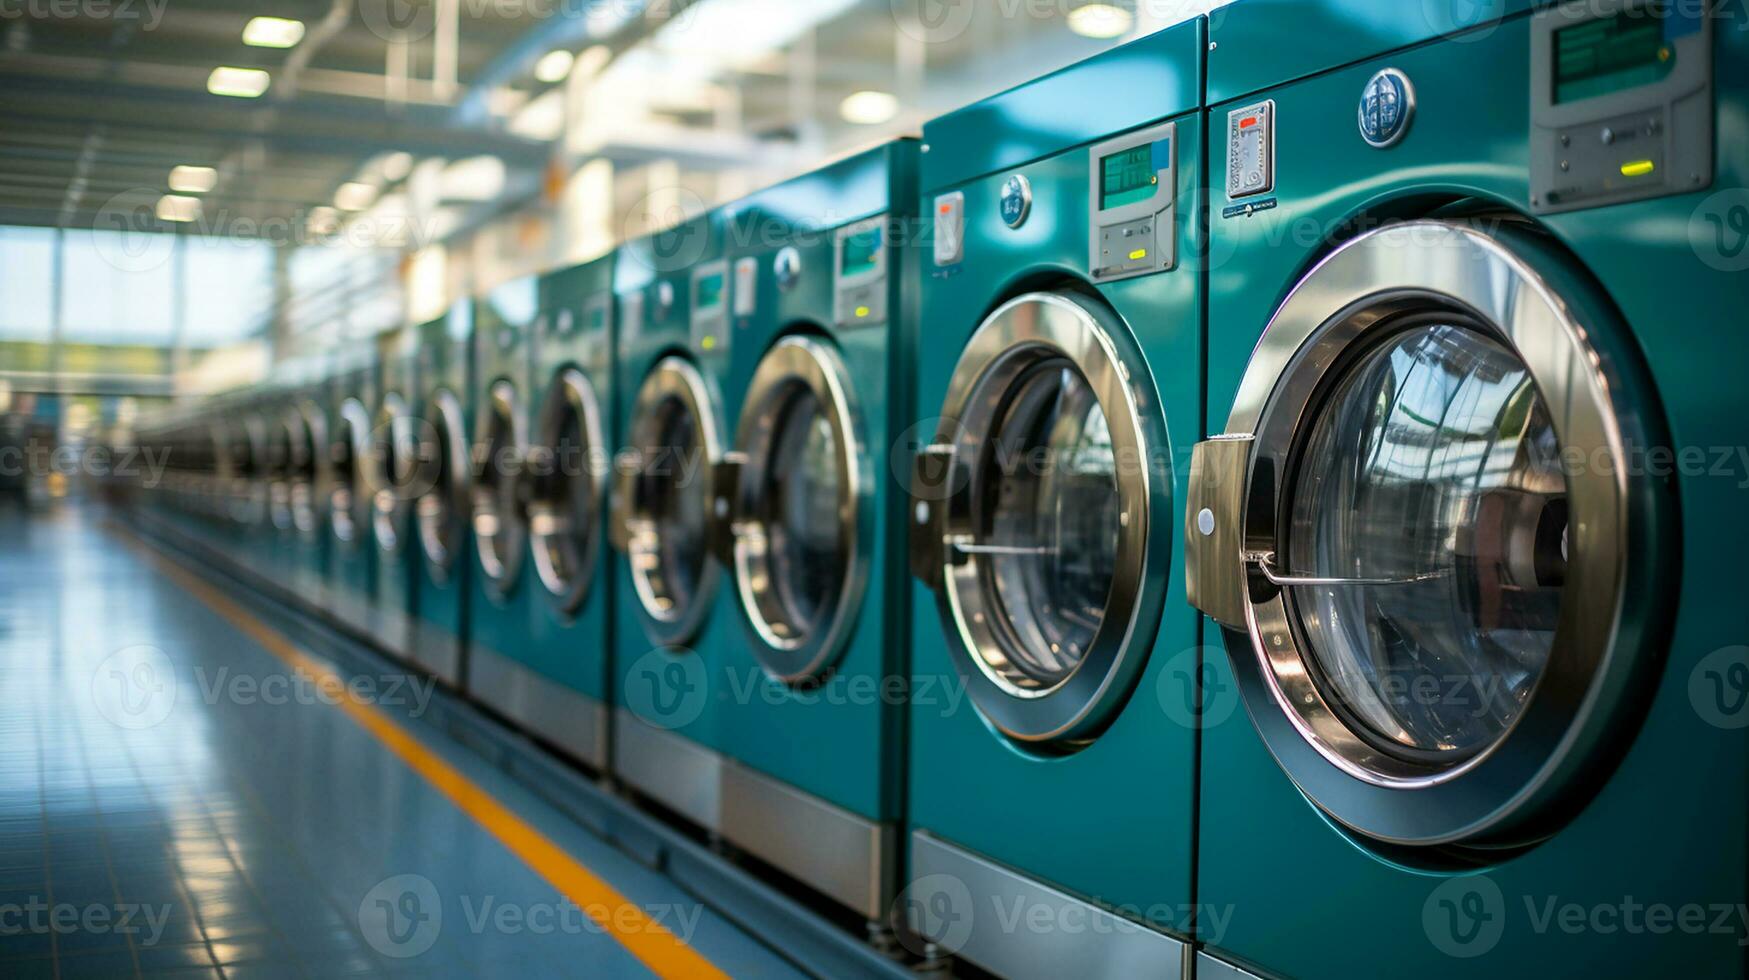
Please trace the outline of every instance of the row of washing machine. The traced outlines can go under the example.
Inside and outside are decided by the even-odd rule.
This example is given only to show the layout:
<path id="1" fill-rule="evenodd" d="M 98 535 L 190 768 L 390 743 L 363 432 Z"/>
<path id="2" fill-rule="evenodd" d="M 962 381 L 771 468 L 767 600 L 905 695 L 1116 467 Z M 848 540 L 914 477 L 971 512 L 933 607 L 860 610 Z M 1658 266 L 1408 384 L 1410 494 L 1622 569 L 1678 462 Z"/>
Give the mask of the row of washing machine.
<path id="1" fill-rule="evenodd" d="M 221 400 L 154 433 L 177 450 L 170 494 L 237 555 L 572 757 L 857 916 L 998 975 L 1292 976 L 1642 974 L 1678 965 L 1698 976 L 1747 975 L 1749 624 L 1731 567 L 1749 548 L 1744 302 L 1749 296 L 1749 36 L 1718 7 L 1643 0 L 1463 5 L 1244 0 L 933 121 L 922 132 L 764 191 L 587 265 L 494 290 L 351 368 Z"/>

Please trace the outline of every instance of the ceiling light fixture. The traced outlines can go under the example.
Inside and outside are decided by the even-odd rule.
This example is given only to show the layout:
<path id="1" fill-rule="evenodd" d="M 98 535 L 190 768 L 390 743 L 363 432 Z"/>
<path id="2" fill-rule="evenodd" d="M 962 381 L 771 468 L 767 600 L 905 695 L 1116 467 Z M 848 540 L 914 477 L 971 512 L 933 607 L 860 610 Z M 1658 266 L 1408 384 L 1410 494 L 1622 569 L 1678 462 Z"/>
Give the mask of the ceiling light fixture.
<path id="1" fill-rule="evenodd" d="M 213 167 L 181 165 L 173 168 L 169 175 L 168 185 L 171 191 L 196 194 L 209 192 L 216 186 L 217 172 Z"/>
<path id="2" fill-rule="evenodd" d="M 857 91 L 845 98 L 839 107 L 843 120 L 858 125 L 878 125 L 892 120 L 898 113 L 900 107 L 898 99 L 891 93 L 874 90 Z"/>
<path id="3" fill-rule="evenodd" d="M 382 176 L 387 180 L 392 182 L 402 180 L 409 175 L 415 162 L 413 157 L 410 153 L 403 151 L 394 151 L 382 157 L 379 167 Z"/>
<path id="4" fill-rule="evenodd" d="M 216 95 L 240 98 L 256 98 L 265 93 L 270 83 L 269 73 L 263 70 L 228 66 L 222 66 L 212 70 L 207 85 L 208 91 Z"/>
<path id="5" fill-rule="evenodd" d="M 305 24 L 300 20 L 267 16 L 258 16 L 251 19 L 244 28 L 242 39 L 246 45 L 258 47 L 284 49 L 293 47 L 301 41 L 305 34 Z"/>
<path id="6" fill-rule="evenodd" d="M 570 50 L 555 49 L 542 56 L 536 64 L 534 71 L 536 79 L 542 83 L 553 84 L 563 81 L 571 71 L 576 58 Z"/>
<path id="7" fill-rule="evenodd" d="M 155 211 L 157 217 L 165 222 L 186 223 L 199 219 L 201 212 L 201 203 L 198 198 L 179 195 L 163 195 L 158 202 Z"/>
<path id="8" fill-rule="evenodd" d="M 348 182 L 340 186 L 335 194 L 334 204 L 339 210 L 352 212 L 363 211 L 375 202 L 378 190 L 370 184 L 359 182 Z"/>
<path id="9" fill-rule="evenodd" d="M 1118 37 L 1128 32 L 1132 27 L 1134 18 L 1130 10 L 1110 3 L 1095 2 L 1085 4 L 1071 11 L 1067 19 L 1070 30 L 1081 36 L 1097 39 L 1109 39 Z"/>

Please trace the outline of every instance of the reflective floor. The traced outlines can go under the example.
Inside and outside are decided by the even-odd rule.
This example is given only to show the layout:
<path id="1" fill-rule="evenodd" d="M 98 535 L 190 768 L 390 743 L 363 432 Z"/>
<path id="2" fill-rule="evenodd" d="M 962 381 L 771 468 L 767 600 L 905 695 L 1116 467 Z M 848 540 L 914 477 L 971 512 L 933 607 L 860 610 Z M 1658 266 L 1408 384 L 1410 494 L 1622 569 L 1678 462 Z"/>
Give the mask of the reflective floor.
<path id="1" fill-rule="evenodd" d="M 698 904 L 667 879 L 630 860 L 485 763 L 418 723 L 361 724 L 357 710 L 391 714 L 379 706 L 344 708 L 250 629 L 123 532 L 105 527 L 102 512 L 70 509 L 45 519 L 0 512 L 0 978 L 60 977 L 641 976 L 651 973 L 784 977 L 796 974 L 778 955 Z M 412 706 L 430 692 L 383 677 L 368 696 Z M 409 752 L 435 762 L 409 766 Z"/>

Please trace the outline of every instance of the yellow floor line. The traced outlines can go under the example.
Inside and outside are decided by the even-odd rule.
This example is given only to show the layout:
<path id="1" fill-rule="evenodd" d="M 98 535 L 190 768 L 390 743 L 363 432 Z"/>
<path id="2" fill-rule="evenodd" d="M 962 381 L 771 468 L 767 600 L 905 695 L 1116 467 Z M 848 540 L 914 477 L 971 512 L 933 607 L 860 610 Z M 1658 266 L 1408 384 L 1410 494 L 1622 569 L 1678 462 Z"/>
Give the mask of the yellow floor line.
<path id="1" fill-rule="evenodd" d="M 391 720 L 383 711 L 350 695 L 342 678 L 325 662 L 303 650 L 233 600 L 125 528 L 112 525 L 158 569 L 289 666 L 315 677 L 333 703 L 530 867 L 587 913 L 602 929 L 657 975 L 678 978 L 728 977 L 722 971 L 594 873 Z"/>

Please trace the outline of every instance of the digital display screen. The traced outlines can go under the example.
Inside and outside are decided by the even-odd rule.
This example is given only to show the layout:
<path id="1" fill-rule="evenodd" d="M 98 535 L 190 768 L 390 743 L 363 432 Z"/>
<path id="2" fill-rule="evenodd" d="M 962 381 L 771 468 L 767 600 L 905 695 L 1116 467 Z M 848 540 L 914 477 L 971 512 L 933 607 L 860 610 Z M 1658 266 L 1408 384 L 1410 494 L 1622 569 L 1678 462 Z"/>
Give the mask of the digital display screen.
<path id="1" fill-rule="evenodd" d="M 1144 144 L 1105 157 L 1100 161 L 1101 178 L 1100 211 L 1149 200 L 1154 196 L 1158 178 L 1154 160 L 1153 144 Z"/>
<path id="2" fill-rule="evenodd" d="M 844 239 L 840 264 L 840 274 L 845 277 L 851 277 L 879 269 L 879 255 L 883 242 L 883 230 L 877 227 L 853 234 Z"/>
<path id="3" fill-rule="evenodd" d="M 1659 81 L 1674 68 L 1675 50 L 1665 37 L 1667 6 L 1665 0 L 1658 1 L 1562 29 L 1554 34 L 1554 103 L 1564 103 L 1608 94 Z"/>
<path id="4" fill-rule="evenodd" d="M 726 279 L 724 274 L 716 273 L 699 278 L 696 288 L 695 304 L 699 310 L 712 310 L 723 304 Z"/>

